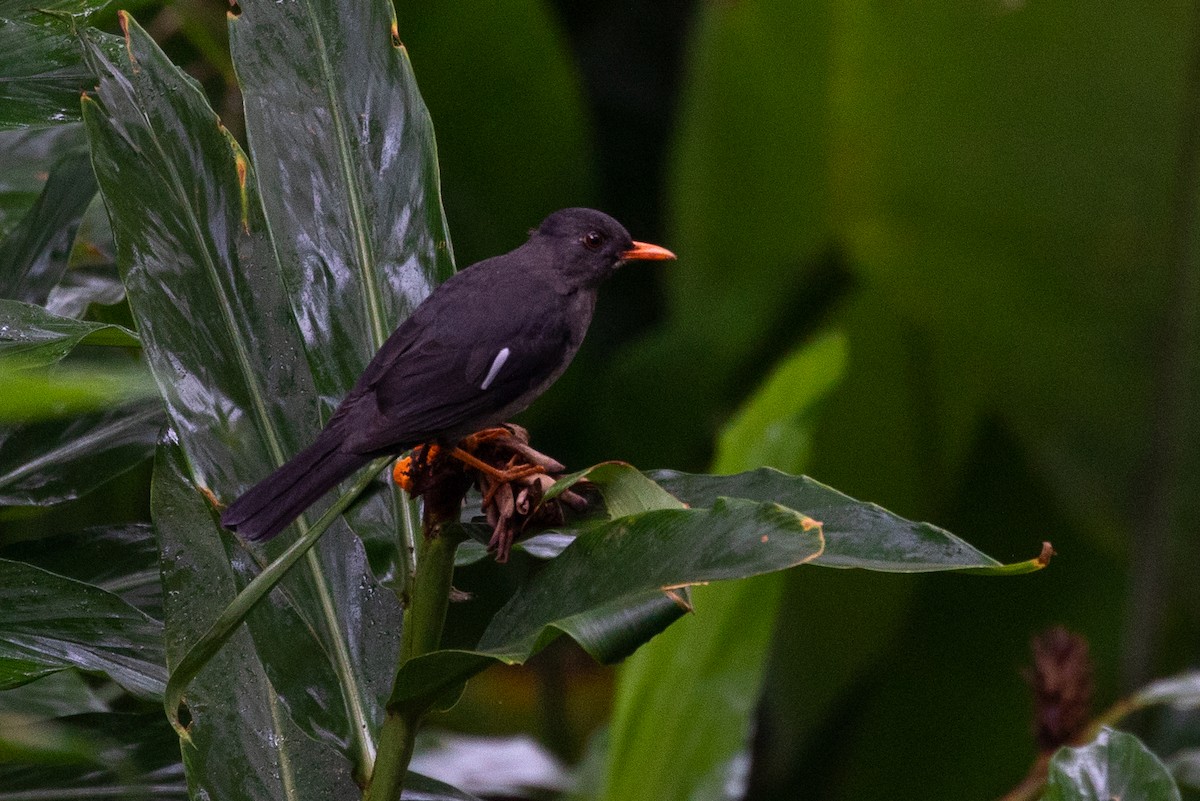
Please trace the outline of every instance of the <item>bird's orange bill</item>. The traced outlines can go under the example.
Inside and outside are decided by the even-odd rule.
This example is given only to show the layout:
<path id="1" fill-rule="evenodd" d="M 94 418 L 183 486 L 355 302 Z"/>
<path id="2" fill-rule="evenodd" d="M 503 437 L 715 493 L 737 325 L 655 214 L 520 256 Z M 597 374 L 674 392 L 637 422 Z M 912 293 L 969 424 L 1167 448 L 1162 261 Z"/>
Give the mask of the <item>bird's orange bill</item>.
<path id="1" fill-rule="evenodd" d="M 631 249 L 624 251 L 620 254 L 622 260 L 672 260 L 676 259 L 675 254 L 669 250 L 660 246 L 644 242 L 634 241 Z"/>

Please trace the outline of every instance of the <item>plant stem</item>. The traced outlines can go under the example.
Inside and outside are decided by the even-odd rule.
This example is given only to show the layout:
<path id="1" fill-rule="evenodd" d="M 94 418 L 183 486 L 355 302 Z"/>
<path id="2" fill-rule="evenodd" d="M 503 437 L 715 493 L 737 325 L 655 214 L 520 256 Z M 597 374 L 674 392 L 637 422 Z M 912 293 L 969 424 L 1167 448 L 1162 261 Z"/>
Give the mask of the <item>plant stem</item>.
<path id="1" fill-rule="evenodd" d="M 443 533 L 430 537 L 428 531 L 419 544 L 416 569 L 412 577 L 410 602 L 405 612 L 398 668 L 414 657 L 436 650 L 440 642 L 449 600 L 455 553 L 462 537 Z M 364 796 L 365 801 L 399 801 L 409 762 L 412 758 L 415 737 L 426 710 L 389 710 L 380 732 L 375 766 Z"/>
<path id="2" fill-rule="evenodd" d="M 408 765 L 412 758 L 416 733 L 419 727 L 419 720 L 411 719 L 404 715 L 389 712 L 380 731 L 378 742 L 378 751 L 373 773 L 364 795 L 364 801 L 400 801 Z"/>

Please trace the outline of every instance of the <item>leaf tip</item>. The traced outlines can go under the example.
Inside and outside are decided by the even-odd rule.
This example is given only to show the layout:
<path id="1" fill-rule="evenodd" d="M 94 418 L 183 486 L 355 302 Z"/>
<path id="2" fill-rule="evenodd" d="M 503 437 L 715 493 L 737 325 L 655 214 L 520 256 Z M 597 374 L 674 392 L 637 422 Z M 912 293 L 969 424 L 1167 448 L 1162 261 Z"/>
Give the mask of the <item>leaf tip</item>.
<path id="1" fill-rule="evenodd" d="M 166 714 L 169 723 L 180 739 L 181 743 L 194 748 L 195 744 L 190 735 L 189 726 L 184 724 L 180 718 L 180 710 L 186 710 L 186 706 L 182 701 L 173 707 L 168 703 Z"/>
<path id="2" fill-rule="evenodd" d="M 1052 557 L 1056 555 L 1057 553 L 1049 541 L 1042 542 L 1042 549 L 1040 554 L 1035 560 L 1039 568 L 1043 568 L 1048 565 Z"/>
<path id="3" fill-rule="evenodd" d="M 131 33 L 130 28 L 131 16 L 125 9 L 118 11 L 118 20 L 125 42 L 126 51 L 131 65 L 136 65 L 137 61 L 133 53 Z"/>
<path id="4" fill-rule="evenodd" d="M 665 589 L 664 594 L 681 609 L 686 613 L 694 613 L 694 608 L 689 599 L 685 594 L 676 589 Z"/>

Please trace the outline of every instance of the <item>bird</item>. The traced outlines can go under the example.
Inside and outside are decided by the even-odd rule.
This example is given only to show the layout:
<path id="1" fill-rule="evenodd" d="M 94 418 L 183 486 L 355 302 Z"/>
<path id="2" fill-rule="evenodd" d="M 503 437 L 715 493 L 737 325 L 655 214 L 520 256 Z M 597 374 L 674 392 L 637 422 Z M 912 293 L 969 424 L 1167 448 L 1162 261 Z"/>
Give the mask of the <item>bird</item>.
<path id="1" fill-rule="evenodd" d="M 328 491 L 378 457 L 399 454 L 426 443 L 452 447 L 472 433 L 499 424 L 526 408 L 561 376 L 577 353 L 592 319 L 600 286 L 626 262 L 672 260 L 676 255 L 660 246 L 634 240 L 620 223 L 600 210 L 570 207 L 550 214 L 517 249 L 470 265 L 442 282 L 390 335 L 326 423 L 314 442 L 228 505 L 221 516 L 221 524 L 247 541 L 261 542 L 274 537 Z"/>

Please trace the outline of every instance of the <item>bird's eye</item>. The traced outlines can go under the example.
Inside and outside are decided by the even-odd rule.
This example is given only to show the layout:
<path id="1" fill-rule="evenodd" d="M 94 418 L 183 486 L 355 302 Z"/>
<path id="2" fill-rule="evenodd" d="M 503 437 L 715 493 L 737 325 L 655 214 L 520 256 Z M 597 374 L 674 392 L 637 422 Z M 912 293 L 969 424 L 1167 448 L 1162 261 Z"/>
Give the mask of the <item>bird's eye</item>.
<path id="1" fill-rule="evenodd" d="M 604 238 L 602 234 L 596 231 L 592 231 L 584 235 L 582 239 L 584 246 L 593 251 L 598 250 L 604 242 Z"/>

